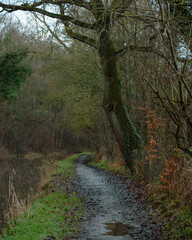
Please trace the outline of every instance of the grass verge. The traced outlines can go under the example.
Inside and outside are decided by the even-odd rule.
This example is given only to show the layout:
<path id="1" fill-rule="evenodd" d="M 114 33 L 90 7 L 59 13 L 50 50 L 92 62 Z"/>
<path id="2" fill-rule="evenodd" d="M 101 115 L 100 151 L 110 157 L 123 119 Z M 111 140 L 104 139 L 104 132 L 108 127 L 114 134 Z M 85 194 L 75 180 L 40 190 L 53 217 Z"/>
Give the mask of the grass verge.
<path id="1" fill-rule="evenodd" d="M 58 240 L 64 239 L 70 237 L 74 237 L 78 233 L 79 227 L 79 222 L 83 214 L 83 209 L 82 207 L 83 203 L 81 199 L 79 199 L 71 187 L 75 174 L 75 167 L 73 163 L 81 154 L 77 154 L 60 162 L 57 171 L 53 174 L 50 182 L 46 184 L 44 189 L 39 195 L 37 200 L 33 202 L 29 208 L 16 220 L 11 221 L 4 230 L 3 235 L 3 239 L 10 240 L 42 240 L 47 239 L 51 236 Z"/>
<path id="2" fill-rule="evenodd" d="M 131 175 L 129 169 L 125 167 L 123 161 L 121 160 L 113 161 L 106 159 L 108 158 L 103 158 L 99 160 L 96 159 L 98 158 L 94 159 L 93 160 L 93 161 L 89 163 L 92 165 L 109 171 L 125 175 L 129 177 L 131 177 Z"/>

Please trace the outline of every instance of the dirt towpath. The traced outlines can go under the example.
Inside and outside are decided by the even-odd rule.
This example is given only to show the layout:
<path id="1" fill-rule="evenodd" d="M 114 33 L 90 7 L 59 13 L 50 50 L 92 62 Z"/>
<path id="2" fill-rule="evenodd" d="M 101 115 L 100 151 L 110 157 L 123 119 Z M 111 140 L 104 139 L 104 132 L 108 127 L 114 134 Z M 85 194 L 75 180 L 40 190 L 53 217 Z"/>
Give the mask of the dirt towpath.
<path id="1" fill-rule="evenodd" d="M 148 207 L 143 198 L 141 189 L 134 184 L 132 180 L 102 170 L 87 164 L 90 160 L 90 156 L 86 155 L 82 155 L 78 160 L 76 165 L 77 175 L 76 188 L 79 193 L 85 200 L 85 214 L 82 223 L 82 231 L 80 237 L 77 239 L 88 240 L 130 240 L 134 239 L 145 240 L 158 240 L 163 239 L 160 233 L 160 225 L 153 221 L 152 220 L 148 210 L 147 212 Z"/>

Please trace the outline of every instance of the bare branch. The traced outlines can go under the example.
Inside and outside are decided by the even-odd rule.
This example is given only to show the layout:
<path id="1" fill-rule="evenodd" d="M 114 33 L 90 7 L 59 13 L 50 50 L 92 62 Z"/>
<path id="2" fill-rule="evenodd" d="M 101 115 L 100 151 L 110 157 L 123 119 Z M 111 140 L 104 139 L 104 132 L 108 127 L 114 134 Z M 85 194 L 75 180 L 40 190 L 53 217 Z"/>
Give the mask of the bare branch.
<path id="1" fill-rule="evenodd" d="M 134 0 L 113 0 L 113 2 L 111 4 L 110 9 L 115 11 L 117 13 L 124 13 L 127 9 L 132 3 Z"/>
<path id="2" fill-rule="evenodd" d="M 116 57 L 120 57 L 127 53 L 127 52 L 132 51 L 144 52 L 149 53 L 149 52 L 154 53 L 159 56 L 163 58 L 165 58 L 165 57 L 161 52 L 154 49 L 153 47 L 149 46 L 143 46 L 133 45 L 129 45 L 131 46 L 127 46 L 117 51 L 115 55 Z"/>
<path id="3" fill-rule="evenodd" d="M 40 17 L 39 18 L 37 14 L 33 13 L 35 17 L 36 18 L 45 25 L 48 30 L 55 39 L 67 50 L 69 50 L 69 49 L 64 42 L 60 39 L 58 35 L 53 31 L 52 30 L 48 24 L 47 23 L 44 17 L 42 20 Z"/>
<path id="4" fill-rule="evenodd" d="M 33 5 L 26 4 L 18 5 L 5 4 L 1 2 L 0 3 L 0 7 L 4 10 L 8 12 L 13 12 L 19 10 L 33 12 L 39 13 L 47 16 L 52 18 L 59 19 L 63 21 L 67 21 L 70 22 L 75 25 L 79 26 L 83 28 L 91 29 L 95 29 L 95 24 L 92 24 L 84 22 L 74 18 L 67 15 L 50 12 L 44 9 L 38 8 L 36 7 L 37 3 Z M 46 2 L 47 3 L 51 1 L 42 1 L 40 5 L 40 1 L 38 4 L 39 7 L 41 5 Z M 54 1 L 55 3 L 56 5 L 56 1 Z M 64 2 L 63 0 L 62 2 Z"/>
<path id="5" fill-rule="evenodd" d="M 177 119 L 175 114 L 171 111 L 167 105 L 163 100 L 160 94 L 159 93 L 151 83 L 151 82 L 144 78 L 144 79 L 148 84 L 155 94 L 156 94 L 162 105 L 162 106 L 166 111 L 175 124 L 178 125 L 178 122 L 180 122 L 179 119 Z"/>
<path id="6" fill-rule="evenodd" d="M 61 4 L 65 4 L 67 3 L 71 5 L 74 5 L 88 9 L 90 9 L 91 4 L 82 0 L 43 0 L 38 2 L 34 1 L 34 3 L 30 5 L 30 6 L 32 7 L 36 7 L 47 4 L 54 4 L 56 5 Z M 29 5 L 28 3 L 25 3 L 20 6 L 23 6 L 28 5 L 29 7 Z"/>
<path id="7" fill-rule="evenodd" d="M 170 61 L 165 54 L 161 52 L 150 46 L 144 46 L 134 45 L 130 45 L 128 46 L 127 46 L 117 51 L 116 50 L 115 56 L 119 58 L 120 57 L 121 57 L 130 51 L 143 52 L 148 53 L 152 53 L 166 60 L 172 67 L 175 72 L 176 70 L 173 65 L 172 65 Z M 186 59 L 186 58 L 177 57 L 176 59 L 178 62 L 185 63 Z M 188 59 L 190 58 L 187 59 L 191 64 L 192 60 L 192 59 Z"/>
<path id="8" fill-rule="evenodd" d="M 96 19 L 97 20 L 101 18 L 103 13 L 104 8 L 104 4 L 103 4 L 102 0 L 92 0 L 91 3 L 91 8 L 90 6 L 91 10 L 92 13 Z"/>

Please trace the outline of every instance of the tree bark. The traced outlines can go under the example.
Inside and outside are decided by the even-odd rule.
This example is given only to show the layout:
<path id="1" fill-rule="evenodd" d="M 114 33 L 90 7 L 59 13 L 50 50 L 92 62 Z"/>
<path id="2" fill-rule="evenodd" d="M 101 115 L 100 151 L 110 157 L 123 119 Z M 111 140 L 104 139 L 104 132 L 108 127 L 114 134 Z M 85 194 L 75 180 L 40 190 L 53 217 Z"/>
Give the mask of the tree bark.
<path id="1" fill-rule="evenodd" d="M 120 84 L 120 80 L 118 75 L 117 60 L 115 56 L 115 51 L 113 43 L 107 30 L 105 30 L 100 33 L 100 37 L 99 41 L 98 48 L 99 55 L 104 77 L 104 91 L 103 106 L 110 124 L 114 133 L 117 142 L 125 160 L 126 164 L 134 175 L 135 172 L 133 154 L 133 150 L 138 149 L 140 144 L 140 138 L 137 134 L 133 126 L 129 116 L 126 110 L 122 100 Z"/>

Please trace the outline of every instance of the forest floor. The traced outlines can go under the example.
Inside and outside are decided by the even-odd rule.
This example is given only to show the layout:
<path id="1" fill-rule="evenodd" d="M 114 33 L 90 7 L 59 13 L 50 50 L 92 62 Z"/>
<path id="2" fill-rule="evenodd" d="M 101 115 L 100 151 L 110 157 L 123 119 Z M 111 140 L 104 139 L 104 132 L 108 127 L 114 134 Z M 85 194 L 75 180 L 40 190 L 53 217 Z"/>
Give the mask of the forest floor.
<path id="1" fill-rule="evenodd" d="M 87 155 L 83 155 L 78 160 L 76 164 L 76 188 L 80 196 L 85 199 L 85 211 L 82 223 L 82 230 L 80 236 L 76 239 L 110 240 L 114 239 L 117 240 L 130 240 L 134 239 L 149 240 L 153 240 L 164 239 L 161 232 L 160 223 L 155 222 L 154 219 L 155 212 L 150 208 L 145 199 L 142 187 L 136 184 L 135 181 L 126 177 L 100 169 L 87 163 L 92 159 Z"/>

